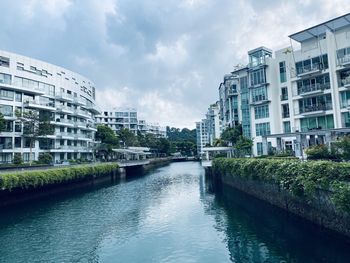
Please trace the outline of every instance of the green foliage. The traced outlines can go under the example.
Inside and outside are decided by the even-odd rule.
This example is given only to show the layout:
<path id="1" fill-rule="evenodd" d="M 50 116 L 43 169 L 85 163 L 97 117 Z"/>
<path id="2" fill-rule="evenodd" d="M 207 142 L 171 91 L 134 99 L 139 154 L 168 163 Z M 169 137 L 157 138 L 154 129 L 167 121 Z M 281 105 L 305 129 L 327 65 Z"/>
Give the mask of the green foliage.
<path id="1" fill-rule="evenodd" d="M 350 163 L 337 163 L 329 161 L 311 161 L 303 162 L 298 160 L 278 159 L 265 159 L 249 158 L 245 159 L 233 158 L 218 158 L 213 160 L 213 169 L 224 175 L 229 174 L 232 176 L 263 181 L 279 185 L 283 189 L 296 196 L 304 198 L 309 201 L 313 200 L 317 189 L 324 189 L 331 190 L 332 194 L 332 200 L 335 206 L 345 212 L 350 213 Z"/>
<path id="2" fill-rule="evenodd" d="M 23 164 L 23 160 L 21 154 L 22 153 L 15 153 L 14 155 L 13 164 L 18 165 L 19 165 Z"/>
<path id="3" fill-rule="evenodd" d="M 190 142 L 196 143 L 196 129 L 190 130 L 191 129 L 184 128 L 181 130 L 178 128 L 171 127 L 167 126 L 166 129 L 167 133 L 167 137 L 170 142 L 191 141 Z"/>
<path id="4" fill-rule="evenodd" d="M 6 173 L 0 174 L 0 190 L 11 190 L 15 188 L 20 188 L 24 189 L 31 188 L 37 188 L 43 186 L 52 184 L 56 184 L 89 178 L 101 176 L 105 175 L 113 171 L 118 168 L 118 165 L 114 163 L 107 163 L 103 164 L 78 166 L 41 170 L 25 171 L 10 173 Z"/>
<path id="5" fill-rule="evenodd" d="M 53 160 L 53 158 L 51 154 L 49 153 L 40 153 L 38 159 L 39 163 L 46 164 L 51 164 Z"/>
<path id="6" fill-rule="evenodd" d="M 222 132 L 221 139 L 225 141 L 233 146 L 238 142 L 241 137 L 243 133 L 242 134 L 242 129 L 241 125 L 239 125 L 233 128 L 228 128 L 226 129 Z"/>
<path id="7" fill-rule="evenodd" d="M 97 127 L 97 131 L 95 135 L 95 139 L 98 141 L 101 141 L 102 144 L 105 144 L 111 147 L 118 147 L 119 145 L 119 140 L 114 131 L 109 127 L 105 125 L 98 125 Z"/>
<path id="8" fill-rule="evenodd" d="M 350 136 L 346 136 L 342 137 L 332 144 L 332 155 L 334 156 L 338 156 L 343 159 L 349 161 L 350 159 Z"/>
<path id="9" fill-rule="evenodd" d="M 4 116 L 1 112 L 0 114 L 0 132 L 4 131 L 6 128 L 6 119 L 5 121 Z"/>
<path id="10" fill-rule="evenodd" d="M 306 155 L 307 153 L 307 158 L 311 160 L 328 159 L 332 158 L 331 157 L 330 153 L 327 146 L 323 144 L 319 145 L 315 145 L 310 147 L 305 150 Z"/>
<path id="11" fill-rule="evenodd" d="M 139 142 L 138 142 L 137 138 L 133 132 L 126 128 L 123 128 L 118 131 L 118 136 L 121 141 L 122 141 L 123 145 L 128 146 L 139 146 Z"/>
<path id="12" fill-rule="evenodd" d="M 30 148 L 30 158 L 29 163 L 32 164 L 32 149 L 35 143 L 40 137 L 53 134 L 54 132 L 54 125 L 50 124 L 50 113 L 46 111 L 29 110 L 24 112 L 16 111 L 15 113 L 18 120 L 22 122 L 23 126 L 23 137 L 29 140 Z"/>

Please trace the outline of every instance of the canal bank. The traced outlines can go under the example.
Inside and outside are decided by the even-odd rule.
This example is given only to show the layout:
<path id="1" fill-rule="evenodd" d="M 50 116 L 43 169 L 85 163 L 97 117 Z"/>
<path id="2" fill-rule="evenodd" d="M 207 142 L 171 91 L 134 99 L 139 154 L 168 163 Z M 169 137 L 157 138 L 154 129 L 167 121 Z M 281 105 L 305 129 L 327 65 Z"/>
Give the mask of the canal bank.
<path id="1" fill-rule="evenodd" d="M 333 231 L 337 234 L 343 236 L 350 242 L 350 221 L 348 195 L 348 185 L 350 173 L 349 164 L 339 164 L 328 162 L 304 162 L 285 160 L 272 160 L 238 159 L 219 158 L 213 161 L 213 168 L 207 168 L 207 172 L 213 177 L 217 184 L 225 185 L 267 202 L 295 215 L 307 220 L 320 227 Z"/>
<path id="2" fill-rule="evenodd" d="M 27 201 L 44 198 L 51 195 L 55 195 L 80 189 L 88 189 L 99 185 L 112 184 L 129 177 L 138 176 L 157 168 L 167 165 L 173 161 L 171 157 L 150 159 L 144 162 L 137 161 L 135 162 L 119 163 L 102 163 L 91 165 L 80 165 L 61 167 L 49 167 L 45 169 L 14 171 L 4 172 L 0 174 L 0 208 L 12 205 L 23 203 Z"/>

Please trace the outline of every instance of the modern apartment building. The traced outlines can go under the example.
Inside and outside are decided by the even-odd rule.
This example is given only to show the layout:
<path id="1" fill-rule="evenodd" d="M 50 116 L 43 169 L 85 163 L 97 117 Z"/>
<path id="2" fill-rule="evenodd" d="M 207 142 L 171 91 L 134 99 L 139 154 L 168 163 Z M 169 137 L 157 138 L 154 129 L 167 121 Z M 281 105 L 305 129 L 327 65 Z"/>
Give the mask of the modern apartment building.
<path id="1" fill-rule="evenodd" d="M 329 143 L 338 136 L 350 132 L 350 13 L 291 35 L 291 39 L 298 48 L 292 46 L 284 48 L 275 52 L 274 57 L 272 51 L 262 46 L 248 52 L 249 63 L 224 76 L 224 82 L 219 86 L 220 113 L 223 129 L 234 126 L 241 122 L 244 135 L 253 139 L 254 143 L 253 154 L 258 155 L 267 154 L 270 148 L 277 151 L 292 150 L 298 156 L 303 156 L 304 149 L 314 144 L 323 143 Z"/>
<path id="2" fill-rule="evenodd" d="M 203 151 L 204 146 L 205 148 L 209 143 L 208 125 L 206 119 L 202 119 L 201 121 L 197 122 L 196 123 L 196 132 L 197 148 L 197 152 L 198 156 L 200 156 L 205 153 Z"/>
<path id="3" fill-rule="evenodd" d="M 207 146 L 208 145 L 214 145 L 215 139 L 219 139 L 221 134 L 221 122 L 219 114 L 220 114 L 220 104 L 221 103 L 217 102 L 215 103 L 210 105 L 208 109 L 206 114 L 206 118 L 201 120 L 201 121 L 196 123 L 197 148 L 197 154 L 199 155 L 203 154 L 203 147 Z"/>
<path id="4" fill-rule="evenodd" d="M 138 125 L 137 110 L 133 108 L 111 108 L 113 109 L 108 109 L 102 110 L 102 111 L 101 115 L 97 115 L 96 118 L 96 124 L 101 124 L 105 125 L 109 127 L 116 132 L 123 128 L 129 129 L 131 131 L 136 135 L 138 130 Z"/>
<path id="5" fill-rule="evenodd" d="M 46 152 L 51 154 L 56 163 L 71 159 L 83 158 L 88 159 L 93 159 L 94 137 L 96 131 L 94 118 L 98 111 L 95 101 L 95 88 L 92 81 L 72 71 L 35 59 L 4 51 L 0 51 L 0 111 L 6 118 L 6 130 L 0 133 L 0 163 L 8 163 L 12 161 L 15 153 L 21 153 L 24 161 L 28 161 L 30 152 L 29 142 L 23 135 L 23 127 L 15 115 L 15 111 L 21 112 L 32 110 L 48 115 L 55 130 L 53 135 L 48 135 L 36 142 L 32 152 L 32 160 L 37 160 L 40 153 Z"/>
<path id="6" fill-rule="evenodd" d="M 144 120 L 138 120 L 137 110 L 133 108 L 113 108 L 109 109 L 103 110 L 101 115 L 96 116 L 96 124 L 100 124 L 105 125 L 109 127 L 116 132 L 123 128 L 130 129 L 128 130 L 132 131 L 136 136 L 138 131 L 143 134 L 150 133 L 156 135 L 157 137 L 161 137 L 166 138 L 166 127 L 161 126 L 157 123 L 149 123 Z"/>

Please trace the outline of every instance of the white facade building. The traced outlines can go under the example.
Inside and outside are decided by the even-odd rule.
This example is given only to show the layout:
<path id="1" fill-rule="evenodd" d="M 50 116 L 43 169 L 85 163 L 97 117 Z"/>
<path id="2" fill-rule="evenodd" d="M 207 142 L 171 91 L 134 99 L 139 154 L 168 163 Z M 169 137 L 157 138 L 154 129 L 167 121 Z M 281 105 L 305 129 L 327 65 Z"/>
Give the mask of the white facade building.
<path id="1" fill-rule="evenodd" d="M 136 135 L 138 130 L 138 125 L 137 110 L 133 108 L 114 108 L 110 109 L 103 109 L 101 115 L 96 115 L 96 124 L 101 124 L 105 125 L 109 127 L 116 132 L 122 129 L 123 128 L 129 129 L 131 131 Z"/>
<path id="2" fill-rule="evenodd" d="M 201 120 L 200 122 L 196 122 L 197 149 L 197 153 L 200 157 L 203 153 L 204 155 L 203 148 L 209 145 L 213 146 L 215 141 L 215 139 L 219 139 L 221 134 L 221 124 L 220 115 L 219 117 L 220 111 L 219 102 L 213 103 L 215 104 L 210 105 L 206 114 L 206 118 Z"/>
<path id="3" fill-rule="evenodd" d="M 253 155 L 267 154 L 269 150 L 284 151 L 293 151 L 298 156 L 303 156 L 304 149 L 314 144 L 328 143 L 338 136 L 350 132 L 350 14 L 342 16 L 291 35 L 290 38 L 300 46 L 297 51 L 292 47 L 288 47 L 275 52 L 275 57 L 272 56 L 272 51 L 264 47 L 257 48 L 248 52 L 249 62 L 247 66 L 238 68 L 230 74 L 225 75 L 224 82 L 219 86 L 220 109 L 220 116 L 223 128 L 236 126 L 238 122 L 242 124 L 243 134 L 254 140 Z"/>
<path id="4" fill-rule="evenodd" d="M 200 155 L 204 154 L 203 148 L 207 146 L 209 143 L 209 138 L 208 131 L 207 120 L 205 119 L 200 120 L 202 121 L 196 122 L 196 132 L 197 148 L 197 152 L 198 156 L 202 156 Z"/>
<path id="5" fill-rule="evenodd" d="M 32 154 L 33 160 L 37 160 L 40 153 L 47 152 L 51 154 L 56 163 L 67 160 L 80 158 L 93 159 L 94 137 L 96 131 L 94 117 L 98 112 L 95 101 L 95 88 L 92 81 L 72 71 L 35 59 L 4 51 L 0 51 L 0 111 L 6 118 L 6 130 L 0 133 L 0 163 L 7 163 L 12 162 L 14 153 L 20 153 L 24 161 L 28 161 L 30 152 L 28 141 L 23 136 L 23 128 L 15 115 L 15 111 L 21 112 L 32 109 L 48 116 L 55 129 L 54 134 L 46 136 L 35 143 Z"/>
<path id="6" fill-rule="evenodd" d="M 144 134 L 148 133 L 153 134 L 160 138 L 166 138 L 166 127 L 161 126 L 157 123 L 150 123 L 143 120 L 139 120 L 137 110 L 134 108 L 113 108 L 111 109 L 107 109 L 103 110 L 101 115 L 96 116 L 96 124 L 106 125 L 107 126 L 117 133 L 120 129 L 125 128 L 131 130 L 136 136 L 138 131 Z"/>

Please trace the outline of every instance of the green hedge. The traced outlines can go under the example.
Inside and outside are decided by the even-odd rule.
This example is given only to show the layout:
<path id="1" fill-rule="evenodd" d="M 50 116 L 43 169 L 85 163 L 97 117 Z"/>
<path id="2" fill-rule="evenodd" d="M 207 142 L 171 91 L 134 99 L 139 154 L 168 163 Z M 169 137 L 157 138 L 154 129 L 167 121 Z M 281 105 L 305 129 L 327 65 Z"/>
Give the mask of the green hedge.
<path id="1" fill-rule="evenodd" d="M 350 213 L 350 163 L 338 163 L 327 161 L 309 161 L 305 162 L 297 160 L 260 159 L 253 159 L 218 158 L 213 160 L 213 169 L 223 174 L 229 173 L 230 175 L 235 176 L 263 181 L 280 185 L 281 188 L 286 190 L 297 196 L 311 200 L 317 188 L 318 189 L 326 189 L 331 190 L 333 203 L 341 210 Z"/>
<path id="2" fill-rule="evenodd" d="M 69 181 L 103 175 L 111 172 L 118 168 L 117 164 L 108 163 L 104 164 L 90 165 L 78 166 L 74 166 L 41 170 L 25 171 L 8 173 L 0 174 L 0 190 L 10 190 L 14 188 L 19 188 L 26 189 L 32 187 L 36 188 L 41 186 Z"/>

